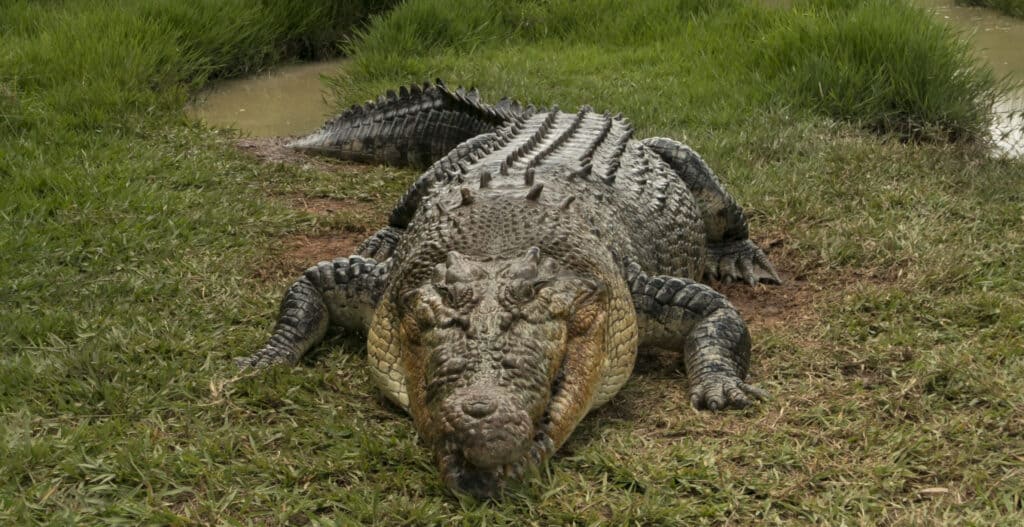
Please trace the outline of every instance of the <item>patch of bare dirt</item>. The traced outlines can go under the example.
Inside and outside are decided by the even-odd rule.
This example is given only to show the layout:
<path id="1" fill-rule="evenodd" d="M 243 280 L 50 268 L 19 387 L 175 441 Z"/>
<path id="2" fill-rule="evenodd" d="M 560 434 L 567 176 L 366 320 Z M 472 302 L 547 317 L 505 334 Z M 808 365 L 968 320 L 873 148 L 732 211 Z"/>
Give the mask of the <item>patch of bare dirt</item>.
<path id="1" fill-rule="evenodd" d="M 319 196 L 309 196 L 298 194 L 284 197 L 294 209 L 324 218 L 341 217 L 341 226 L 323 234 L 303 234 L 291 235 L 278 241 L 253 274 L 261 280 L 276 280 L 295 276 L 318 262 L 354 254 L 359 244 L 372 233 L 359 222 L 353 225 L 343 219 L 347 216 L 364 219 L 376 218 L 380 221 L 370 222 L 384 224 L 386 217 L 378 208 L 369 203 L 354 200 Z M 264 163 L 297 165 L 303 168 L 320 170 L 335 173 L 355 173 L 367 171 L 366 166 L 344 161 L 310 155 L 293 150 L 285 146 L 293 137 L 272 137 L 268 138 L 239 138 L 234 142 L 237 148 Z"/>
<path id="2" fill-rule="evenodd" d="M 358 246 L 369 234 L 361 232 L 342 232 L 319 236 L 297 235 L 282 241 L 276 250 L 264 260 L 256 271 L 255 275 L 262 280 L 275 280 L 298 275 L 318 262 L 355 254 Z"/>
<path id="3" fill-rule="evenodd" d="M 819 282 L 814 282 L 795 277 L 784 270 L 778 270 L 783 283 L 775 286 L 760 284 L 752 287 L 744 283 L 714 284 L 715 289 L 724 294 L 739 312 L 752 330 L 764 327 L 771 327 L 785 324 L 787 326 L 812 324 L 818 320 L 817 308 L 821 301 L 824 285 Z"/>
<path id="4" fill-rule="evenodd" d="M 292 205 L 295 209 L 319 216 L 328 216 L 343 212 L 354 214 L 364 217 L 380 216 L 378 210 L 370 204 L 350 199 L 343 199 L 327 197 L 313 197 L 300 195 L 292 198 Z M 385 219 L 382 215 L 381 222 Z"/>
<path id="5" fill-rule="evenodd" d="M 237 139 L 235 144 L 240 150 L 249 154 L 264 162 L 271 163 L 284 163 L 303 164 L 315 161 L 312 158 L 289 149 L 285 145 L 291 139 L 286 137 L 258 138 L 252 138 L 246 137 Z"/>
<path id="6" fill-rule="evenodd" d="M 799 334 L 819 324 L 822 306 L 842 290 L 844 283 L 849 283 L 847 279 L 832 273 L 823 272 L 794 252 L 787 246 L 785 233 L 767 233 L 755 241 L 765 252 L 783 282 L 778 285 L 758 284 L 754 286 L 741 282 L 708 284 L 727 298 L 739 312 L 754 336 L 763 331 L 784 327 L 789 330 L 798 329 Z M 810 346 L 816 343 L 806 342 Z"/>
<path id="7" fill-rule="evenodd" d="M 791 327 L 795 325 L 810 325 L 817 321 L 817 305 L 822 299 L 823 293 L 834 290 L 834 286 L 820 280 L 808 271 L 808 265 L 787 249 L 785 235 L 768 233 L 765 237 L 754 240 L 766 253 L 782 280 L 780 285 L 759 284 L 752 287 L 742 282 L 726 284 L 720 282 L 710 285 L 727 297 L 748 324 L 752 332 L 765 327 L 772 327 L 784 324 Z"/>

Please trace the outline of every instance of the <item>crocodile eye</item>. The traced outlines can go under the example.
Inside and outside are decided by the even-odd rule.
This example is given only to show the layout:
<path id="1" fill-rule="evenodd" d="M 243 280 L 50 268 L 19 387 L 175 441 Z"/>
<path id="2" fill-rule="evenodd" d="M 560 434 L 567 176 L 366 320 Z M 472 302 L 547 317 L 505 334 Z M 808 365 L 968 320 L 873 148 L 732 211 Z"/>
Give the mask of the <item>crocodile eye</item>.
<path id="1" fill-rule="evenodd" d="M 548 281 L 544 280 L 515 280 L 511 285 L 509 289 L 509 295 L 514 302 L 519 303 L 525 303 L 534 299 L 541 288 L 547 285 Z"/>
<path id="2" fill-rule="evenodd" d="M 458 309 L 475 303 L 475 297 L 473 288 L 469 286 L 461 284 L 445 285 L 447 284 L 436 284 L 434 288 L 444 305 L 453 308 Z"/>
<path id="3" fill-rule="evenodd" d="M 440 297 L 445 304 L 451 306 L 455 304 L 456 298 L 454 293 L 451 288 L 445 285 L 435 285 L 434 287 Z"/>

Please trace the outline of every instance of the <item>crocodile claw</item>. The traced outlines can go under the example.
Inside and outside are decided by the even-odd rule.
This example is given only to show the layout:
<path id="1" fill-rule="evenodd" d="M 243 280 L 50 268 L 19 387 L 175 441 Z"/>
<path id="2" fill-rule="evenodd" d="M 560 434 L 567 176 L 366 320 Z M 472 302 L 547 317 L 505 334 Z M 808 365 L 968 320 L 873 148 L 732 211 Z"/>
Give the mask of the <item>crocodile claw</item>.
<path id="1" fill-rule="evenodd" d="M 740 409 L 751 405 L 755 401 L 764 401 L 769 399 L 769 395 L 765 390 L 741 381 L 734 377 L 728 377 L 716 376 L 694 384 L 690 390 L 690 400 L 692 405 L 699 410 L 711 410 Z"/>
<path id="2" fill-rule="evenodd" d="M 706 266 L 705 273 L 706 277 L 728 283 L 741 280 L 753 286 L 759 282 L 776 285 L 781 284 L 781 280 L 769 260 L 759 247 L 750 240 L 743 240 L 719 244 L 709 244 L 707 251 Z"/>
<path id="3" fill-rule="evenodd" d="M 267 368 L 279 364 L 285 364 L 289 365 L 294 363 L 294 359 L 293 354 L 285 350 L 281 350 L 267 346 L 258 353 L 248 356 L 235 358 L 234 362 L 236 366 L 241 372 L 250 369 L 256 369 Z"/>
<path id="4" fill-rule="evenodd" d="M 391 257 L 401 238 L 403 230 L 390 226 L 381 229 L 369 238 L 362 242 L 357 249 L 357 254 L 364 257 L 373 259 L 377 261 L 383 261 Z"/>

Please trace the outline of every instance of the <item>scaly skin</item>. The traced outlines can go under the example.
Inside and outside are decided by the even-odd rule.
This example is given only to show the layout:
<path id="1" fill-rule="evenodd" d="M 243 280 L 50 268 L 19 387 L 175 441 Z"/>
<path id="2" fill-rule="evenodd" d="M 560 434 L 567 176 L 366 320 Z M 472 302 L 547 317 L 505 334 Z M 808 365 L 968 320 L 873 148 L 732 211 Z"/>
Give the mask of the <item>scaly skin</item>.
<path id="1" fill-rule="evenodd" d="M 747 237 L 746 216 L 693 150 L 668 139 L 634 140 L 629 122 L 583 108 L 575 114 L 533 109 L 490 113 L 474 94 L 471 107 L 438 115 L 435 102 L 451 93 L 439 86 L 386 98 L 373 107 L 337 119 L 300 144 L 345 158 L 382 161 L 420 159 L 434 147 L 407 152 L 409 145 L 432 143 L 408 123 L 430 122 L 430 130 L 456 130 L 467 139 L 434 163 L 414 184 L 396 207 L 388 226 L 362 244 L 359 255 L 316 265 L 286 295 L 276 331 L 262 351 L 239 362 L 246 367 L 294 361 L 321 339 L 329 324 L 368 329 L 368 358 L 373 379 L 384 395 L 411 413 L 417 431 L 434 450 L 445 482 L 453 489 L 481 497 L 498 496 L 507 483 L 535 470 L 560 447 L 585 415 L 614 396 L 631 374 L 638 346 L 659 346 L 682 351 L 694 407 L 715 410 L 745 406 L 767 394 L 744 382 L 749 363 L 750 337 L 741 318 L 724 297 L 696 280 L 704 278 L 779 283 L 766 257 Z M 492 131 L 478 134 L 484 112 Z"/>

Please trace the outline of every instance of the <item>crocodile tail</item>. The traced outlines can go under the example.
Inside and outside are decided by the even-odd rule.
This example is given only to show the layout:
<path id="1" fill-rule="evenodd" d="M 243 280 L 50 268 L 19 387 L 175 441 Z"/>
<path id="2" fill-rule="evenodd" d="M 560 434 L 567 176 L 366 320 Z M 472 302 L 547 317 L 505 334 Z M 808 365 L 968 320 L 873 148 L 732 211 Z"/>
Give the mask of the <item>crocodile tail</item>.
<path id="1" fill-rule="evenodd" d="M 374 101 L 354 106 L 328 121 L 320 130 L 292 142 L 288 146 L 297 149 L 365 163 L 382 163 L 395 166 L 425 167 L 442 157 L 460 143 L 478 135 L 490 132 L 512 121 L 529 115 L 534 109 L 505 98 L 495 105 L 484 104 L 475 88 L 467 90 L 461 87 L 451 91 L 439 78 L 433 84 L 427 83 L 400 88 L 397 93 L 391 90 Z"/>

